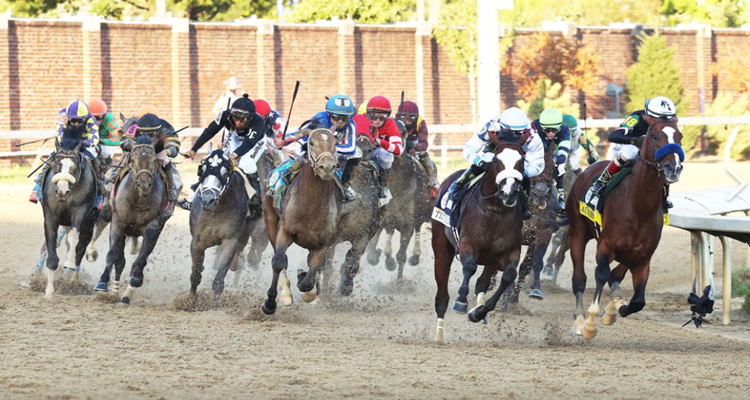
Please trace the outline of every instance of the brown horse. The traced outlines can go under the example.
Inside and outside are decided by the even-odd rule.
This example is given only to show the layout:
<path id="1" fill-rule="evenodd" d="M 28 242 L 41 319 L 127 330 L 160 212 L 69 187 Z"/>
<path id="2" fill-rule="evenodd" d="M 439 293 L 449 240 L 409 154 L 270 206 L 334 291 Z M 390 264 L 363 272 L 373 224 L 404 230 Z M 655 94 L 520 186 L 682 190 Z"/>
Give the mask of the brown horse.
<path id="1" fill-rule="evenodd" d="M 448 283 L 453 257 L 458 253 L 463 269 L 464 278 L 459 290 L 459 295 L 453 309 L 465 314 L 470 280 L 477 270 L 478 264 L 486 266 L 476 283 L 477 305 L 469 314 L 471 322 L 478 322 L 494 309 L 501 295 L 515 281 L 521 250 L 521 231 L 523 223 L 518 195 L 522 181 L 525 151 L 517 143 L 497 142 L 497 137 L 491 137 L 496 146 L 495 155 L 488 171 L 479 184 L 469 190 L 457 208 L 463 215 L 459 226 L 460 234 L 457 240 L 452 230 L 436 220 L 432 221 L 432 245 L 435 256 L 435 279 L 438 287 L 435 304 L 438 319 L 436 341 L 443 341 L 443 321 L 449 302 Z M 499 289 L 485 302 L 485 295 L 493 275 L 498 270 L 503 272 Z M 464 171 L 457 171 L 444 181 L 440 189 L 439 200 L 452 183 Z"/>
<path id="2" fill-rule="evenodd" d="M 597 333 L 596 320 L 600 312 L 599 302 L 604 285 L 608 282 L 611 290 L 611 300 L 602 316 L 602 322 L 607 325 L 615 323 L 617 311 L 622 318 L 640 311 L 645 305 L 645 289 L 649 275 L 651 258 L 659 243 L 663 226 L 663 200 L 666 184 L 678 182 L 682 168 L 681 161 L 685 158 L 680 146 L 682 135 L 674 120 L 658 120 L 648 130 L 632 171 L 609 193 L 602 212 L 602 228 L 598 237 L 594 224 L 580 213 L 579 201 L 586 193 L 595 177 L 606 167 L 607 163 L 599 162 L 582 173 L 575 182 L 566 203 L 566 210 L 570 217 L 571 255 L 574 269 L 573 280 L 573 289 L 576 299 L 574 333 L 593 339 Z M 584 256 L 586 244 L 592 239 L 597 239 L 596 266 L 595 274 L 596 286 L 593 300 L 588 310 L 588 318 L 584 321 L 583 295 L 586 283 L 586 275 L 584 269 Z M 630 303 L 623 302 L 619 286 L 628 270 L 632 275 L 634 293 Z M 614 260 L 620 263 L 614 270 L 610 270 L 610 265 Z"/>
<path id="3" fill-rule="evenodd" d="M 274 255 L 272 259 L 273 273 L 273 280 L 266 299 L 261 307 L 263 312 L 271 316 L 276 310 L 277 287 L 280 274 L 287 268 L 288 262 L 285 250 L 293 243 L 309 250 L 308 261 L 309 271 L 298 273 L 298 289 L 306 294 L 303 297 L 305 301 L 313 301 L 316 295 L 314 291 L 320 270 L 325 260 L 327 253 L 335 243 L 337 236 L 337 225 L 340 219 L 342 210 L 342 194 L 333 181 L 338 161 L 336 155 L 336 138 L 329 129 L 315 129 L 310 133 L 308 141 L 308 162 L 304 165 L 299 174 L 291 183 L 284 197 L 282 214 L 273 205 L 273 200 L 267 196 L 263 196 L 264 217 L 269 240 L 274 249 Z"/>

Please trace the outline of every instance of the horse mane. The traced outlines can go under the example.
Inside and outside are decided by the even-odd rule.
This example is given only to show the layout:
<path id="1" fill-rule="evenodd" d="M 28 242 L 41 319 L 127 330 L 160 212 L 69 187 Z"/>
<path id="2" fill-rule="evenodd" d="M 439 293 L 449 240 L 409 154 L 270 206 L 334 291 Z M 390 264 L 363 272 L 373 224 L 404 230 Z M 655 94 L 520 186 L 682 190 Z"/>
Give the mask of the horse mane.
<path id="1" fill-rule="evenodd" d="M 141 144 L 153 145 L 153 141 L 152 140 L 149 136 L 145 135 L 140 135 L 135 138 L 136 145 L 143 145 Z"/>
<path id="2" fill-rule="evenodd" d="M 66 150 L 74 150 L 77 145 L 83 140 L 83 134 L 86 128 L 84 124 L 80 124 L 82 125 L 76 126 L 69 125 L 63 128 L 63 134 L 60 143 L 61 147 Z"/>

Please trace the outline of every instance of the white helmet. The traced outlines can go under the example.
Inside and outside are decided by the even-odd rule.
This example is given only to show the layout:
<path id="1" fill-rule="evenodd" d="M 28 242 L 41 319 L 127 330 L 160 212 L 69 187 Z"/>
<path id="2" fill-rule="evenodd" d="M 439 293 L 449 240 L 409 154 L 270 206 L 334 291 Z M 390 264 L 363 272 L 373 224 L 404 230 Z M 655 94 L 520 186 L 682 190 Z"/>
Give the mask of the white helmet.
<path id="1" fill-rule="evenodd" d="M 514 135 L 520 136 L 529 126 L 529 122 L 527 114 L 524 111 L 517 107 L 511 107 L 502 112 L 498 122 L 501 129 L 513 131 Z"/>
<path id="2" fill-rule="evenodd" d="M 656 118 L 669 119 L 675 116 L 676 112 L 676 108 L 674 102 L 668 98 L 663 96 L 659 96 L 652 99 L 647 99 L 645 103 L 645 111 L 647 115 Z"/>

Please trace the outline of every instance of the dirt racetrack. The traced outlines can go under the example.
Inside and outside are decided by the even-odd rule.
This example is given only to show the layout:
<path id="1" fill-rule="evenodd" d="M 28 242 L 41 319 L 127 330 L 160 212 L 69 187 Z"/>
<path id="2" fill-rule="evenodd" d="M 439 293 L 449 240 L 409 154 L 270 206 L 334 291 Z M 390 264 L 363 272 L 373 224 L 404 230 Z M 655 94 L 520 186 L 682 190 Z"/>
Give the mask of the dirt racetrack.
<path id="1" fill-rule="evenodd" d="M 685 297 L 690 290 L 689 234 L 667 227 L 653 261 L 645 310 L 609 326 L 599 326 L 599 335 L 591 341 L 570 335 L 574 298 L 570 291 L 570 262 L 563 267 L 557 284 L 546 282 L 543 302 L 522 298 L 522 315 L 490 314 L 489 325 L 471 324 L 465 316 L 450 312 L 446 317 L 446 344 L 433 344 L 435 321 L 433 302 L 435 292 L 429 234 L 424 234 L 422 264 L 406 267 L 404 283 L 395 284 L 395 273 L 363 261 L 353 297 L 328 299 L 317 305 L 303 304 L 290 273 L 296 304 L 290 308 L 280 308 L 274 317 L 263 316 L 259 307 L 270 282 L 270 248 L 265 253 L 260 271 L 243 270 L 235 287 L 233 272 L 229 272 L 223 307 L 217 311 L 183 312 L 172 307 L 175 297 L 189 288 L 190 261 L 187 213 L 179 210 L 168 224 L 147 266 L 145 285 L 136 292 L 131 307 L 102 303 L 93 296 L 58 295 L 50 302 L 28 288 L 29 276 L 35 266 L 42 237 L 41 207 L 26 203 L 29 185 L 0 185 L 0 399 L 112 399 L 387 398 L 502 398 L 527 399 L 562 398 L 636 398 L 727 399 L 750 398 L 750 320 L 739 311 L 741 299 L 733 300 L 733 326 L 722 327 L 720 298 L 705 328 L 679 327 L 690 318 Z M 720 167 L 692 163 L 675 191 L 725 184 L 715 179 Z M 92 287 L 102 270 L 108 242 L 104 236 L 97 244 L 100 256 L 96 263 L 83 262 L 83 277 Z M 588 287 L 585 299 L 587 306 L 593 292 L 593 245 L 587 251 Z M 306 257 L 297 247 L 290 250 L 290 272 L 302 267 Z M 747 263 L 747 248 L 735 243 L 733 258 L 736 269 Z M 450 296 L 455 298 L 460 276 L 460 263 L 454 262 Z M 214 274 L 208 265 L 201 288 L 209 288 Z M 716 270 L 717 293 L 721 293 L 721 263 Z M 629 276 L 622 287 L 627 297 L 632 294 Z M 340 266 L 345 247 L 340 246 L 335 263 Z M 128 254 L 127 275 L 133 258 Z"/>

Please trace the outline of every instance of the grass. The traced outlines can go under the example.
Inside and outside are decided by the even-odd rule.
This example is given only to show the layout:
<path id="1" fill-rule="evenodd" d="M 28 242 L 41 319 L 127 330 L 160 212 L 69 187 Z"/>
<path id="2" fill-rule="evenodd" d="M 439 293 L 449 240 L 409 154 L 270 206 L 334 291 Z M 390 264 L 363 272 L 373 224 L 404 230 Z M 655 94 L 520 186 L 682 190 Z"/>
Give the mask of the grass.
<path id="1" fill-rule="evenodd" d="M 744 296 L 745 301 L 742 307 L 743 312 L 750 315 L 750 269 L 745 267 L 732 273 L 732 296 Z"/>

